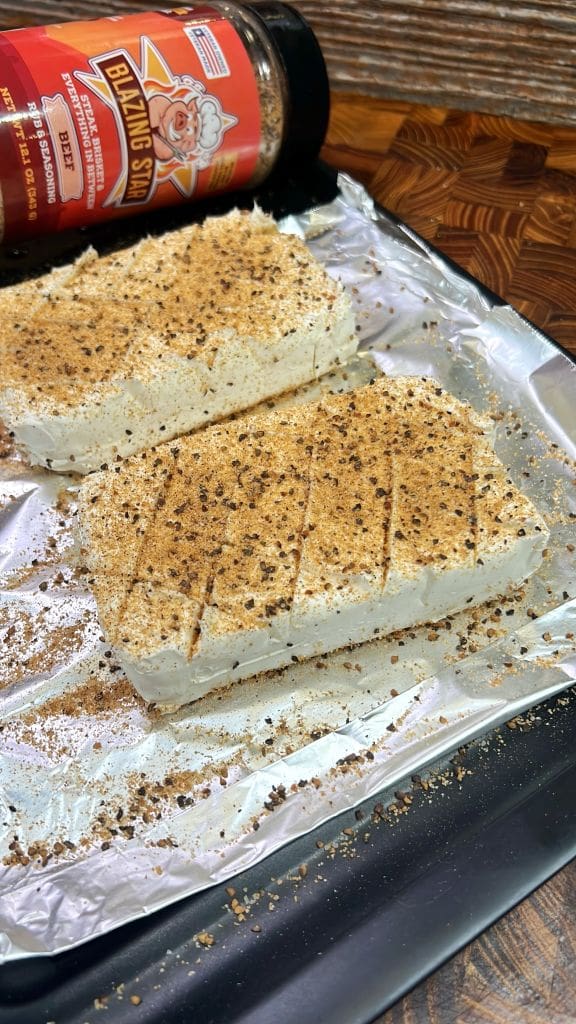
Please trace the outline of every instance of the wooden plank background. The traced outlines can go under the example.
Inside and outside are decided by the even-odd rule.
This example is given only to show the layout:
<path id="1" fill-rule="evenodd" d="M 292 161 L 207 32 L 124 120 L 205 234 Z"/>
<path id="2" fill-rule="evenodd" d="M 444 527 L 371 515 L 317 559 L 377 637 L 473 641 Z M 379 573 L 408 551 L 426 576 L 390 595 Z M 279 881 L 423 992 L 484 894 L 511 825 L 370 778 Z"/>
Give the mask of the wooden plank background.
<path id="1" fill-rule="evenodd" d="M 576 124 L 576 5 L 570 0 L 537 0 L 496 3 L 486 0 L 370 0 L 364 3 L 355 0 L 297 0 L 297 5 L 316 30 L 326 56 L 333 86 L 391 98 L 484 111 L 552 122 Z"/>
<path id="2" fill-rule="evenodd" d="M 496 113 L 560 124 L 576 124 L 576 5 L 570 0 L 508 0 L 507 4 L 484 0 L 401 0 L 295 0 L 294 5 L 308 18 L 317 33 L 327 60 L 332 87 L 385 97 Z M 0 24 L 11 25 L 96 17 L 123 11 L 162 7 L 163 0 L 33 0 L 20 6 L 0 0 Z"/>

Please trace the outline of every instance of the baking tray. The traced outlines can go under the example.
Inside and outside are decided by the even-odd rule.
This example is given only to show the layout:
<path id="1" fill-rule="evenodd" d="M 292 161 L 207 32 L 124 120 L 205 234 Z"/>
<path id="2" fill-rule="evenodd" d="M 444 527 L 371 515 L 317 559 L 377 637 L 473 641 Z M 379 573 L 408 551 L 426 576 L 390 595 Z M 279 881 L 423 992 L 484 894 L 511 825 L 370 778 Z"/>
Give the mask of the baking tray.
<path id="1" fill-rule="evenodd" d="M 0 969 L 0 1020 L 16 1024 L 55 1021 L 59 1024 L 92 1024 L 103 1016 L 109 1020 L 246 1022 L 330 1020 L 368 1022 L 576 854 L 576 695 L 569 692 L 471 747 L 453 763 L 439 765 L 431 784 L 405 781 L 394 791 L 409 794 L 407 803 L 387 792 L 286 847 L 236 879 L 60 956 L 7 964 Z M 128 222 L 41 240 L 29 248 L 0 250 L 0 272 L 5 282 L 79 251 L 91 240 L 101 249 L 131 240 L 145 231 L 163 230 L 239 203 L 250 205 L 254 196 L 243 195 Z M 272 182 L 256 196 L 261 206 L 279 217 L 330 201 L 336 193 L 335 174 L 320 164 L 302 178 Z M 230 886 L 241 896 L 263 892 L 243 922 L 230 911 Z M 391 800 L 408 812 L 381 817 Z M 205 947 L 191 938 L 201 933 L 215 940 Z"/>

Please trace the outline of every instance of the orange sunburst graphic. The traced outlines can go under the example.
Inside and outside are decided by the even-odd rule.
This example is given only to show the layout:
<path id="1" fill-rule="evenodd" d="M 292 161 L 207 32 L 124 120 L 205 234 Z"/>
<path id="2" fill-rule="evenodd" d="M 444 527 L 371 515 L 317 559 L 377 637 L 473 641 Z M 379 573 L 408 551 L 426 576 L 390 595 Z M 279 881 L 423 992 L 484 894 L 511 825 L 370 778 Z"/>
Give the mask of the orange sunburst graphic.
<path id="1" fill-rule="evenodd" d="M 238 123 L 237 118 L 224 112 L 218 98 L 206 92 L 205 85 L 189 76 L 174 74 L 152 41 L 147 37 L 141 37 L 141 60 L 139 68 L 126 51 L 116 51 L 91 59 L 92 73 L 76 72 L 76 77 L 105 103 L 113 111 L 123 149 L 127 150 L 126 133 L 120 110 L 118 89 L 105 73 L 105 69 L 111 58 L 122 59 L 144 97 L 155 160 L 154 175 L 150 191 L 146 198 L 150 199 L 160 185 L 170 182 L 185 197 L 191 197 L 195 190 L 198 172 L 209 165 L 214 154 L 221 146 L 225 132 Z M 126 155 L 120 176 L 106 200 L 105 205 L 124 205 L 128 176 L 128 158 Z M 182 123 L 183 131 L 177 130 Z"/>

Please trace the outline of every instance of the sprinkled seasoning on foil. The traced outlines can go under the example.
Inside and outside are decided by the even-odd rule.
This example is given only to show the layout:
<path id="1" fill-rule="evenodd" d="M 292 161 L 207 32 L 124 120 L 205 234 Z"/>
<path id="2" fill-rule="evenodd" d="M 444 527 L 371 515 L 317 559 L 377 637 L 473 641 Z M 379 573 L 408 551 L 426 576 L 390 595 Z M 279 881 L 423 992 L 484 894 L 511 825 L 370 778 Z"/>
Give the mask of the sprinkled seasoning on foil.
<path id="1" fill-rule="evenodd" d="M 0 955 L 10 959 L 65 949 L 231 876 L 302 833 L 423 767 L 469 740 L 569 686 L 576 676 L 575 433 L 573 418 L 576 378 L 572 363 L 510 309 L 496 307 L 403 228 L 378 213 L 360 186 L 343 176 L 338 200 L 284 225 L 304 235 L 329 272 L 342 278 L 355 301 L 362 355 L 347 370 L 282 401 L 288 403 L 366 382 L 377 368 L 390 375 L 433 375 L 445 389 L 492 416 L 496 451 L 513 479 L 545 516 L 551 535 L 541 570 L 515 594 L 443 620 L 233 685 L 163 718 L 134 693 L 101 636 L 74 532 L 76 479 L 28 470 L 12 453 L 9 438 L 0 438 Z"/>

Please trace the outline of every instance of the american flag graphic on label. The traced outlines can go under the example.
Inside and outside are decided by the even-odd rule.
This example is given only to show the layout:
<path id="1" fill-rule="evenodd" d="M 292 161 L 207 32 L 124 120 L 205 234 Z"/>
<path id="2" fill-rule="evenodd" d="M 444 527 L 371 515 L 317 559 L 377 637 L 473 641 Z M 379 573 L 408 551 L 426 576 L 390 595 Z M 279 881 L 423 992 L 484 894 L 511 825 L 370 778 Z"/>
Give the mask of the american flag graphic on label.
<path id="1" fill-rule="evenodd" d="M 207 79 L 215 79 L 229 77 L 230 71 L 222 50 L 212 31 L 205 25 L 185 27 L 185 32 L 195 49 Z"/>

